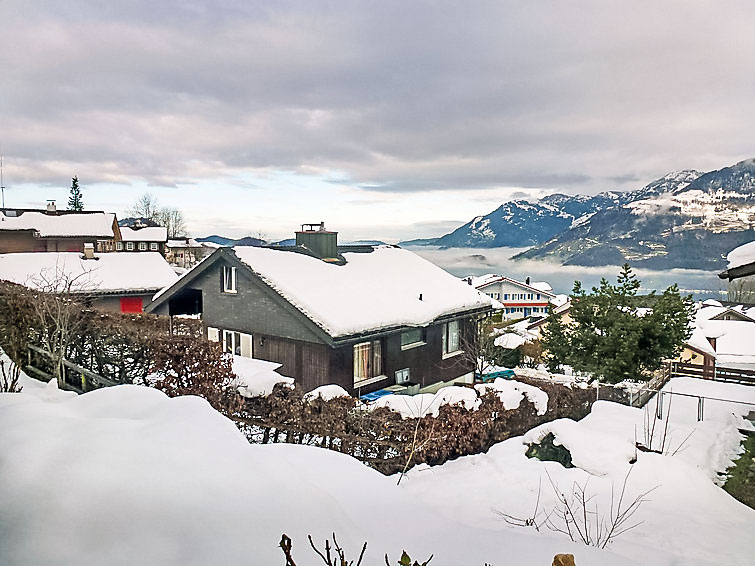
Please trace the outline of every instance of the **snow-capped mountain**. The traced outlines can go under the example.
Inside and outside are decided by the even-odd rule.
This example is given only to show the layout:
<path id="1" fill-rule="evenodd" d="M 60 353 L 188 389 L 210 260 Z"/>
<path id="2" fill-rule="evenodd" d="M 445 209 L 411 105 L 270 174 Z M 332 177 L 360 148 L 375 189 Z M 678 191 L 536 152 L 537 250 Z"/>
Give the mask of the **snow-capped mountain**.
<path id="1" fill-rule="evenodd" d="M 755 238 L 755 159 L 749 159 L 727 168 L 706 173 L 690 170 L 671 173 L 637 190 L 625 192 L 610 191 L 593 196 L 553 194 L 534 202 L 518 200 L 506 203 L 491 213 L 476 218 L 454 231 L 439 238 L 407 242 L 406 244 L 431 244 L 446 247 L 533 247 L 514 258 L 551 258 L 571 265 L 598 265 L 619 264 L 628 261 L 634 265 L 657 268 L 688 268 L 717 269 L 724 266 L 723 257 L 733 248 Z"/>
<path id="2" fill-rule="evenodd" d="M 679 173 L 673 181 L 658 185 L 664 189 L 660 193 L 653 189 L 642 194 L 649 186 L 633 193 L 643 198 L 628 199 L 622 204 L 599 211 L 584 221 L 576 223 L 547 242 L 519 254 L 516 258 L 553 258 L 572 265 L 597 265 L 616 264 L 628 261 L 633 265 L 654 268 L 677 268 L 718 269 L 724 266 L 723 258 L 732 249 L 755 238 L 755 160 L 751 159 L 726 168 L 693 177 L 692 172 Z"/>
<path id="3" fill-rule="evenodd" d="M 439 238 L 401 242 L 406 245 L 437 245 L 445 247 L 525 247 L 544 243 L 572 227 L 584 223 L 597 212 L 638 200 L 676 190 L 687 185 L 702 174 L 695 171 L 684 171 L 668 175 L 636 191 L 626 192 L 612 191 L 599 193 L 595 196 L 552 194 L 535 201 L 517 200 L 505 203 L 489 214 L 477 217 L 454 231 Z"/>

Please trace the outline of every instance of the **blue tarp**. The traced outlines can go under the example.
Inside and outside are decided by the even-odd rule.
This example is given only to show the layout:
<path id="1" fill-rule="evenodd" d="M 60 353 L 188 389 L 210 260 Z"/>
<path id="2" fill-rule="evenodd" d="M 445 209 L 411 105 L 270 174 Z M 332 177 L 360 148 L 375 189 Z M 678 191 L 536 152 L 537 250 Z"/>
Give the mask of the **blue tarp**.
<path id="1" fill-rule="evenodd" d="M 383 389 L 373 392 L 360 396 L 360 399 L 364 401 L 374 401 L 384 396 L 394 394 L 394 392 L 386 389 Z"/>
<path id="2" fill-rule="evenodd" d="M 484 382 L 492 381 L 497 378 L 511 379 L 515 377 L 515 372 L 511 369 L 505 369 L 498 371 L 487 373 L 481 375 L 476 373 L 476 378 L 480 379 Z"/>

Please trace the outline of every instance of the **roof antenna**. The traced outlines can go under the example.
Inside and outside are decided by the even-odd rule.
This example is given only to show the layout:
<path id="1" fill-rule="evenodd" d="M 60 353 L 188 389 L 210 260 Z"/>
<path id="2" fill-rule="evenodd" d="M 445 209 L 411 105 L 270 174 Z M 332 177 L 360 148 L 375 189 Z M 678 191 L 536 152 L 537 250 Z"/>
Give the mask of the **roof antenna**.
<path id="1" fill-rule="evenodd" d="M 4 195 L 4 191 L 5 187 L 3 181 L 3 157 L 1 153 L 0 154 L 0 191 L 2 195 L 2 207 L 4 210 L 5 206 Z"/>

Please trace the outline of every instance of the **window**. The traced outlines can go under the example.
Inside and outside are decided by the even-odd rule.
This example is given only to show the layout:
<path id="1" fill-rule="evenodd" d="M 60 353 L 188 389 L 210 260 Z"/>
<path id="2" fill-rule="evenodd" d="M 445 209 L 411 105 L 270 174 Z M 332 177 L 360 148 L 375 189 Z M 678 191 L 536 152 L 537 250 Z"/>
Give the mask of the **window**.
<path id="1" fill-rule="evenodd" d="M 223 292 L 228 293 L 237 293 L 237 284 L 236 267 L 230 266 L 223 266 Z"/>
<path id="2" fill-rule="evenodd" d="M 538 293 L 536 296 L 537 300 L 540 300 L 541 298 L 541 294 Z"/>
<path id="3" fill-rule="evenodd" d="M 509 295 L 510 294 L 506 293 L 503 295 L 504 299 L 504 300 L 508 300 L 509 299 Z"/>
<path id="4" fill-rule="evenodd" d="M 407 349 L 425 344 L 425 329 L 421 328 L 415 328 L 401 332 L 401 349 Z"/>
<path id="5" fill-rule="evenodd" d="M 382 350 L 380 340 L 360 343 L 354 345 L 354 384 L 356 385 L 360 383 L 382 375 Z"/>
<path id="6" fill-rule="evenodd" d="M 528 301 L 533 299 L 533 295 L 534 294 L 530 293 L 527 296 Z"/>
<path id="7" fill-rule="evenodd" d="M 241 334 L 238 332 L 227 330 L 223 330 L 223 351 L 235 355 L 241 355 Z"/>
<path id="8" fill-rule="evenodd" d="M 134 242 L 127 242 L 126 245 L 126 250 L 129 251 L 133 251 L 134 249 Z"/>
<path id="9" fill-rule="evenodd" d="M 145 242 L 139 242 L 138 249 L 141 251 L 146 251 L 147 249 L 147 243 Z"/>
<path id="10" fill-rule="evenodd" d="M 158 246 L 157 242 L 151 242 L 150 245 L 150 250 L 153 251 L 158 251 Z"/>
<path id="11" fill-rule="evenodd" d="M 117 242 L 116 243 L 116 250 L 118 251 L 122 251 L 123 249 L 123 242 L 119 241 Z"/>
<path id="12" fill-rule="evenodd" d="M 459 344 L 459 321 L 457 320 L 443 324 L 442 347 L 442 351 L 444 355 L 451 354 L 460 351 Z"/>

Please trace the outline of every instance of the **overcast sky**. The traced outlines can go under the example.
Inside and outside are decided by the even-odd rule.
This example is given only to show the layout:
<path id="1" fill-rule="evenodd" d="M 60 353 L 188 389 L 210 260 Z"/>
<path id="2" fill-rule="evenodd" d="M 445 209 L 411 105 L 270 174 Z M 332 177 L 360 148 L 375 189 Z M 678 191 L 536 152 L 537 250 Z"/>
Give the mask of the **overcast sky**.
<path id="1" fill-rule="evenodd" d="M 218 233 L 235 237 L 263 230 L 269 237 L 287 237 L 298 224 L 323 220 L 347 238 L 400 238 L 439 235 L 515 197 L 637 188 L 670 171 L 688 168 L 711 171 L 755 155 L 755 5 L 748 1 L 442 2 L 256 2 L 144 1 L 102 2 L 2 0 L 0 7 L 0 136 L 7 206 L 40 206 L 50 197 L 65 205 L 71 177 L 78 174 L 87 208 L 123 212 L 139 195 L 149 191 L 163 204 L 183 208 L 194 236 Z"/>

